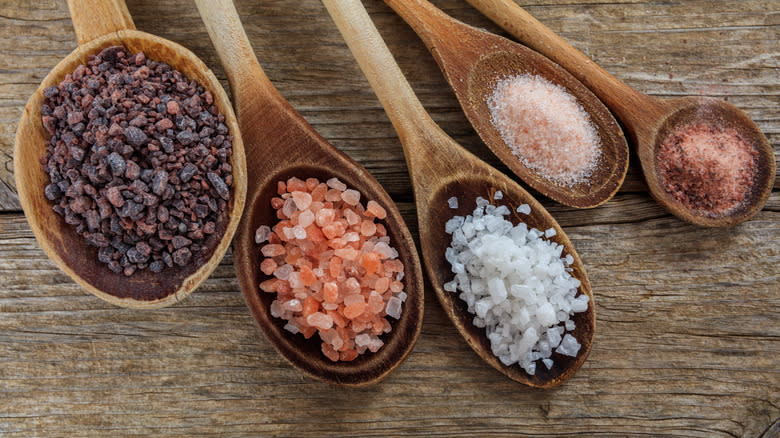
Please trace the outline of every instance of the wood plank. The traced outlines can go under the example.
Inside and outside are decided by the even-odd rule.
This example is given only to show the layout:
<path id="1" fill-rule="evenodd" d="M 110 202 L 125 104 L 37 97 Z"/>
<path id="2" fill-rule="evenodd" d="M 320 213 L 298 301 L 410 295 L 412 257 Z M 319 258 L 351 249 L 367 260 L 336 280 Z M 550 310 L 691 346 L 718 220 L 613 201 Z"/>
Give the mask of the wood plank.
<path id="1" fill-rule="evenodd" d="M 762 212 L 757 219 L 731 230 L 700 230 L 669 217 L 641 220 L 635 224 L 583 225 L 566 228 L 591 276 L 597 308 L 597 332 L 592 353 L 578 374 L 561 388 L 545 392 L 531 390 L 510 382 L 478 360 L 447 320 L 432 293 L 428 293 L 423 333 L 408 360 L 382 384 L 362 389 L 338 389 L 303 378 L 274 351 L 255 326 L 238 290 L 229 255 L 206 283 L 185 301 L 171 308 L 143 312 L 114 308 L 84 293 L 44 258 L 20 214 L 0 214 L 0 276 L 5 282 L 0 297 L 0 429 L 7 436 L 24 436 L 55 431 L 52 435 L 121 434 L 220 435 L 262 434 L 393 435 L 459 436 L 490 433 L 571 434 L 598 431 L 610 434 L 685 436 L 756 436 L 779 418 L 780 372 L 776 366 L 780 348 L 780 300 L 777 295 L 780 231 L 777 226 L 780 212 Z M 404 214 L 412 223 L 412 204 L 402 204 Z"/>

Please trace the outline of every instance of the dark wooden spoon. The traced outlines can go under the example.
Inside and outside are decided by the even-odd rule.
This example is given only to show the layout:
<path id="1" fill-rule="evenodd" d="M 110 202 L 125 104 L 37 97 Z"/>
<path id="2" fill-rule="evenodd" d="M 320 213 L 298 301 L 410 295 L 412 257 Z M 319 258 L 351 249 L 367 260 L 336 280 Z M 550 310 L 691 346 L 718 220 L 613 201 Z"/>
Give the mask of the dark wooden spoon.
<path id="1" fill-rule="evenodd" d="M 513 380 L 535 387 L 546 388 L 558 385 L 570 378 L 583 363 L 590 350 L 595 329 L 595 317 L 593 297 L 586 272 L 573 246 L 558 224 L 539 202 L 515 182 L 467 151 L 444 133 L 429 116 L 415 95 L 359 0 L 322 0 L 326 6 L 400 136 L 413 184 L 418 218 L 420 239 L 426 270 L 442 307 L 467 342 L 483 360 Z M 470 214 L 479 195 L 491 201 L 496 190 L 504 192 L 500 203 L 513 210 L 520 204 L 529 204 L 532 210 L 531 215 L 521 217 L 524 223 L 541 230 L 555 228 L 557 235 L 550 239 L 564 246 L 564 251 L 574 258 L 572 275 L 581 281 L 579 293 L 588 295 L 591 301 L 586 312 L 575 314 L 576 331 L 572 334 L 582 346 L 576 358 L 553 354 L 554 364 L 550 370 L 538 365 L 535 375 L 529 375 L 517 365 L 505 366 L 493 355 L 484 329 L 472 325 L 473 314 L 468 313 L 466 304 L 454 294 L 443 290 L 443 284 L 454 277 L 443 255 L 452 238 L 445 231 L 445 224 L 452 216 Z M 459 200 L 459 208 L 450 210 L 447 200 L 455 195 Z M 517 223 L 520 217 L 514 217 L 513 221 Z"/>
<path id="2" fill-rule="evenodd" d="M 260 327 L 277 351 L 294 366 L 309 376 L 329 383 L 350 386 L 363 386 L 379 382 L 398 366 L 412 350 L 422 326 L 424 292 L 421 267 L 415 244 L 395 204 L 377 181 L 364 168 L 328 143 L 291 106 L 275 88 L 263 71 L 251 47 L 233 3 L 228 0 L 196 0 L 199 11 L 227 74 L 240 126 L 246 146 L 248 169 L 248 191 L 246 212 L 236 234 L 233 256 L 240 285 L 248 306 Z M 408 297 L 404 304 L 401 319 L 397 321 L 391 320 L 393 330 L 383 337 L 385 344 L 377 353 L 366 353 L 351 362 L 332 362 L 322 354 L 316 336 L 308 340 L 284 330 L 285 321 L 271 316 L 270 305 L 276 296 L 259 290 L 259 283 L 267 278 L 259 269 L 262 258 L 259 247 L 254 241 L 255 230 L 261 225 L 273 226 L 278 220 L 270 204 L 270 199 L 277 195 L 277 182 L 293 176 L 301 178 L 315 177 L 324 181 L 334 176 L 362 194 L 361 200 L 375 200 L 385 207 L 388 215 L 384 222 L 392 243 L 405 267 L 404 287 Z"/>
<path id="3" fill-rule="evenodd" d="M 14 153 L 14 174 L 20 201 L 32 230 L 45 253 L 68 275 L 89 292 L 115 305 L 132 308 L 156 308 L 174 304 L 188 295 L 206 279 L 220 262 L 228 248 L 242 213 L 246 195 L 246 177 L 244 150 L 236 119 L 226 93 L 208 67 L 191 52 L 179 44 L 136 30 L 123 0 L 69 0 L 68 3 L 79 46 L 56 66 L 46 77 L 27 103 L 16 134 Z M 43 90 L 60 82 L 80 64 L 86 64 L 90 55 L 96 55 L 106 47 L 122 45 L 131 53 L 144 52 L 148 58 L 165 62 L 197 82 L 213 94 L 215 103 L 226 119 L 225 123 L 234 137 L 231 162 L 234 182 L 226 219 L 219 225 L 213 239 L 205 241 L 211 252 L 203 262 L 183 267 L 167 268 L 157 275 L 147 270 L 139 271 L 129 277 L 112 272 L 97 260 L 97 248 L 87 245 L 82 237 L 58 215 L 52 211 L 52 204 L 44 196 L 44 187 L 50 182 L 39 161 L 46 153 L 46 145 L 49 135 L 41 123 L 41 106 L 44 100 Z"/>
<path id="4" fill-rule="evenodd" d="M 743 112 L 725 101 L 706 97 L 690 97 L 670 99 L 657 99 L 638 92 L 608 73 L 533 17 L 511 0 L 466 0 L 507 31 L 532 48 L 547 56 L 568 70 L 588 87 L 616 114 L 627 130 L 637 152 L 650 193 L 664 208 L 681 219 L 700 226 L 713 227 L 727 227 L 746 221 L 760 211 L 770 195 L 774 183 L 776 167 L 774 153 L 767 139 L 754 122 Z M 717 216 L 687 208 L 662 187 L 656 157 L 659 146 L 675 129 L 700 122 L 704 122 L 734 129 L 758 151 L 756 177 L 747 199 L 740 207 Z"/>
<path id="5" fill-rule="evenodd" d="M 385 0 L 415 31 L 431 52 L 453 90 L 469 120 L 485 143 L 499 159 L 524 181 L 544 195 L 568 206 L 586 208 L 598 206 L 610 199 L 623 183 L 628 167 L 628 146 L 621 129 L 610 112 L 592 92 L 565 70 L 540 54 L 510 40 L 473 27 L 449 17 L 426 0 Z M 491 115 L 487 102 L 499 80 L 521 74 L 537 75 L 565 88 L 587 112 L 600 138 L 602 155 L 597 167 L 585 182 L 570 186 L 558 183 L 527 167 L 512 153 L 491 121 Z"/>

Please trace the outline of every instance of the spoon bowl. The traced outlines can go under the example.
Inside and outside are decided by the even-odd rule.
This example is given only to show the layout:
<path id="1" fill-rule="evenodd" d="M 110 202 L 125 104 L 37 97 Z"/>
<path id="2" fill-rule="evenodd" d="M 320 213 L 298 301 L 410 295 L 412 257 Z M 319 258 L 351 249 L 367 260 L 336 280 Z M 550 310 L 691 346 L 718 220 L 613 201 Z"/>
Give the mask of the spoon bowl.
<path id="1" fill-rule="evenodd" d="M 566 205 L 579 208 L 592 208 L 609 200 L 621 186 L 628 168 L 628 146 L 621 129 L 610 112 L 593 93 L 571 74 L 547 58 L 534 51 L 507 39 L 467 25 L 448 16 L 425 0 L 385 0 L 417 33 L 431 52 L 453 90 L 471 124 L 485 143 L 507 167 L 533 188 L 548 197 Z M 497 83 L 503 79 L 523 74 L 541 77 L 564 88 L 587 113 L 600 139 L 601 156 L 594 171 L 585 181 L 569 186 L 550 179 L 523 164 L 504 141 L 492 122 L 488 101 Z"/>
<path id="2" fill-rule="evenodd" d="M 708 227 L 722 227 L 734 225 L 748 219 L 761 210 L 771 192 L 775 174 L 775 159 L 768 141 L 756 124 L 741 110 L 722 100 L 706 97 L 688 97 L 659 101 L 663 109 L 659 114 L 659 122 L 651 125 L 655 132 L 649 132 L 639 137 L 637 151 L 651 196 L 664 208 L 687 222 Z M 703 123 L 735 130 L 758 152 L 756 174 L 754 184 L 749 190 L 746 200 L 737 207 L 724 215 L 715 216 L 702 211 L 691 210 L 664 189 L 659 171 L 659 164 L 656 159 L 660 145 L 679 128 L 693 125 Z"/>
<path id="3" fill-rule="evenodd" d="M 89 292 L 115 305 L 132 308 L 157 308 L 174 304 L 189 295 L 218 265 L 228 248 L 243 210 L 246 190 L 245 165 L 242 141 L 229 99 L 216 78 L 202 61 L 191 52 L 178 44 L 135 29 L 123 0 L 101 1 L 69 1 L 79 46 L 53 68 L 27 103 L 16 134 L 14 153 L 14 174 L 20 202 L 33 232 L 43 250 L 58 267 Z M 46 155 L 46 144 L 50 135 L 41 124 L 41 107 L 44 101 L 43 90 L 60 82 L 79 65 L 86 64 L 90 55 L 96 55 L 109 46 L 123 46 L 132 54 L 143 51 L 149 59 L 163 61 L 212 92 L 215 104 L 225 116 L 225 123 L 234 137 L 232 163 L 234 180 L 228 210 L 218 224 L 216 232 L 203 243 L 209 250 L 200 262 L 181 267 L 170 267 L 157 274 L 147 270 L 138 271 L 129 277 L 111 271 L 97 259 L 97 248 L 87 244 L 63 218 L 52 210 L 52 204 L 44 196 L 44 188 L 50 181 L 39 160 Z"/>
<path id="4" fill-rule="evenodd" d="M 359 0 L 322 0 L 326 6 L 399 134 L 413 183 L 421 246 L 427 274 L 442 307 L 465 340 L 483 360 L 511 379 L 533 387 L 547 388 L 559 385 L 574 375 L 588 356 L 595 330 L 595 315 L 592 291 L 583 265 L 570 241 L 551 215 L 526 191 L 508 177 L 482 161 L 459 145 L 438 127 L 420 104 Z M 553 354 L 555 364 L 549 371 L 543 366 L 538 366 L 535 375 L 529 375 L 518 365 L 506 366 L 493 355 L 484 329 L 472 325 L 473 315 L 468 313 L 466 306 L 456 295 L 443 289 L 443 284 L 452 280 L 454 274 L 443 256 L 452 239 L 445 231 L 445 224 L 452 216 L 469 214 L 474 208 L 478 195 L 490 200 L 498 189 L 504 194 L 500 202 L 512 211 L 522 204 L 528 204 L 532 210 L 529 216 L 514 216 L 509 219 L 516 224 L 521 220 L 529 226 L 543 230 L 554 228 L 557 234 L 551 239 L 564 247 L 564 253 L 573 256 L 572 275 L 582 282 L 578 293 L 587 295 L 590 300 L 587 311 L 574 315 L 576 331 L 572 334 L 582 346 L 575 358 Z M 454 196 L 459 200 L 457 209 L 450 209 L 447 200 Z"/>
<path id="5" fill-rule="evenodd" d="M 608 73 L 533 17 L 511 0 L 466 0 L 508 32 L 530 47 L 547 56 L 567 70 L 598 96 L 614 113 L 622 123 L 636 149 L 650 194 L 668 211 L 684 221 L 703 227 L 726 227 L 738 224 L 749 219 L 761 210 L 771 193 L 776 171 L 775 157 L 771 146 L 763 133 L 745 113 L 725 101 L 704 97 L 695 97 L 668 99 L 658 99 L 638 92 Z M 675 130 L 700 122 L 706 122 L 733 129 L 758 151 L 756 159 L 756 175 L 745 201 L 738 207 L 717 215 L 688 208 L 664 190 L 659 180 L 659 171 L 656 157 L 661 143 Z"/>
<path id="6" fill-rule="evenodd" d="M 365 386 L 382 380 L 402 362 L 412 350 L 422 326 L 424 295 L 421 266 L 414 242 L 395 204 L 376 179 L 357 163 L 332 146 L 305 121 L 279 93 L 262 70 L 252 49 L 234 6 L 230 0 L 196 0 L 197 6 L 229 79 L 238 118 L 246 146 L 248 169 L 248 191 L 246 212 L 236 234 L 233 255 L 237 274 L 246 303 L 259 326 L 276 350 L 290 363 L 308 376 L 332 384 L 347 386 Z M 259 284 L 270 277 L 260 271 L 262 256 L 259 245 L 254 242 L 255 230 L 261 225 L 273 226 L 279 221 L 270 201 L 277 195 L 277 183 L 293 176 L 303 179 L 313 177 L 323 181 L 335 177 L 361 193 L 361 200 L 375 200 L 387 210 L 387 218 L 382 221 L 405 269 L 404 290 L 408 295 L 399 320 L 390 319 L 393 331 L 380 337 L 386 344 L 375 353 L 366 352 L 351 362 L 332 362 L 323 355 L 315 335 L 307 341 L 301 334 L 292 334 L 283 328 L 287 321 L 271 316 L 270 305 L 277 295 L 260 291 Z"/>

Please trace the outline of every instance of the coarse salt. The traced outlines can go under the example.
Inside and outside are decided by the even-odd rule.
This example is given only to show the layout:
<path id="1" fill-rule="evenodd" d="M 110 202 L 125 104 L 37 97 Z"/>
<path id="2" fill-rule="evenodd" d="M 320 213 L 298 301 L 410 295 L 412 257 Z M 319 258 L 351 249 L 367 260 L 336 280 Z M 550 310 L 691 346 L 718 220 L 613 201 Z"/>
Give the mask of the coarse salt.
<path id="1" fill-rule="evenodd" d="M 308 338 L 317 333 L 322 341 L 321 352 L 332 361 L 350 361 L 367 351 L 376 352 L 385 344 L 378 336 L 391 331 L 392 327 L 387 317 L 400 319 L 406 295 L 402 282 L 404 267 L 382 224 L 373 221 L 387 217 L 386 209 L 372 199 L 365 208 L 359 203 L 360 193 L 333 177 L 323 184 L 314 178 L 306 179 L 291 178 L 286 182 L 277 183 L 279 197 L 270 201 L 280 220 L 273 228 L 263 225 L 256 230 L 255 237 L 265 258 L 260 265 L 261 272 L 272 277 L 259 284 L 262 291 L 277 294 L 270 307 L 271 316 L 287 320 L 284 329 L 294 334 L 299 333 Z"/>
<path id="2" fill-rule="evenodd" d="M 519 364 L 528 374 L 535 375 L 536 361 L 541 360 L 548 369 L 552 367 L 552 352 L 576 357 L 581 346 L 570 333 L 576 328 L 571 316 L 586 311 L 590 301 L 587 295 L 578 293 L 580 282 L 571 275 L 572 255 L 562 255 L 563 246 L 542 238 L 555 236 L 553 227 L 544 232 L 528 227 L 523 223 L 514 226 L 503 217 L 509 214 L 509 209 L 487 205 L 483 198 L 477 198 L 477 209 L 467 217 L 455 216 L 445 224 L 445 231 L 452 235 L 451 243 L 445 252 L 445 258 L 451 265 L 455 278 L 443 285 L 444 290 L 455 293 L 459 291 L 459 298 L 466 303 L 469 312 L 475 315 L 473 322 L 476 327 L 484 327 L 493 352 L 504 365 Z"/>

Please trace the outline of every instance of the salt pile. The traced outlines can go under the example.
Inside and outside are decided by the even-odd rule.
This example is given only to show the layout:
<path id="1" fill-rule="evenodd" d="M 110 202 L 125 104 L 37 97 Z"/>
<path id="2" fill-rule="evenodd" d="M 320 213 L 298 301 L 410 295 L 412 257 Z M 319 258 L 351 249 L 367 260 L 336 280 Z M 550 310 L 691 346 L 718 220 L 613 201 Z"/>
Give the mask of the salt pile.
<path id="1" fill-rule="evenodd" d="M 572 255 L 562 255 L 563 246 L 544 239 L 555 235 L 554 228 L 544 232 L 521 223 L 515 226 L 503 217 L 511 213 L 507 207 L 490 205 L 489 200 L 479 197 L 476 202 L 477 208 L 469 216 L 455 216 L 446 223 L 445 231 L 452 236 L 451 246 L 445 251 L 445 258 L 451 265 L 455 278 L 442 286 L 449 292 L 460 292 L 459 296 L 468 306 L 468 311 L 474 315 L 473 324 L 486 330 L 493 354 L 505 365 L 518 364 L 529 374 L 535 374 L 537 360 L 541 360 L 549 370 L 553 364 L 551 357 L 553 352 L 574 357 L 579 353 L 580 345 L 570 333 L 576 327 L 570 316 L 588 310 L 589 297 L 584 294 L 576 295 L 581 282 L 571 275 Z"/>
<path id="2" fill-rule="evenodd" d="M 503 79 L 497 83 L 487 103 L 491 114 L 491 121 L 510 150 L 524 165 L 545 177 L 565 186 L 586 182 L 597 165 L 601 154 L 599 135 L 586 111 L 566 89 L 539 76 L 525 74 Z"/>

